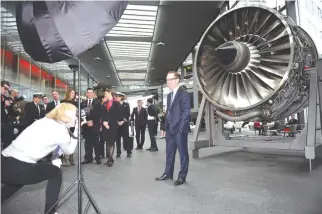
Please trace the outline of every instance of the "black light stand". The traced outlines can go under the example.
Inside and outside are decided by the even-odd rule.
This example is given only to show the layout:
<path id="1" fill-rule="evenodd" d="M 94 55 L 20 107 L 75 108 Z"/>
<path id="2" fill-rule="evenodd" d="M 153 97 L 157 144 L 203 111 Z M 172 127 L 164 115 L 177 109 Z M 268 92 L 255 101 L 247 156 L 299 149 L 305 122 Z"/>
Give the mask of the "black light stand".
<path id="1" fill-rule="evenodd" d="M 77 135 L 78 143 L 78 150 L 77 177 L 70 187 L 68 187 L 66 191 L 62 194 L 55 204 L 48 210 L 46 214 L 49 214 L 52 209 L 70 192 L 75 185 L 77 185 L 78 193 L 78 214 L 82 214 L 82 188 L 83 188 L 89 200 L 85 208 L 84 213 L 85 214 L 87 213 L 91 204 L 92 204 L 97 214 L 102 214 L 97 205 L 83 181 L 82 175 L 81 160 L 81 129 L 80 120 L 78 124 L 78 137 Z M 74 73 L 75 74 L 77 70 L 78 72 L 78 97 L 79 95 L 78 102 L 78 118 L 81 118 L 81 104 L 80 100 L 81 88 L 81 83 L 80 79 L 81 74 L 80 69 L 81 68 L 80 59 L 78 59 L 78 65 L 69 65 L 69 66 Z"/>

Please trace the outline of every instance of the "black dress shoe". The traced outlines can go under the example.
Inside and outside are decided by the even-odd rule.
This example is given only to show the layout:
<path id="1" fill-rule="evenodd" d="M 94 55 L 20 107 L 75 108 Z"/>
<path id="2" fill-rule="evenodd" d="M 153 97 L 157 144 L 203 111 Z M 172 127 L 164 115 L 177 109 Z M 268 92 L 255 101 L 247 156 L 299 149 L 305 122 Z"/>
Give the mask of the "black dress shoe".
<path id="1" fill-rule="evenodd" d="M 184 178 L 180 177 L 174 182 L 175 187 L 176 186 L 181 185 L 185 183 L 186 182 Z"/>
<path id="2" fill-rule="evenodd" d="M 152 148 L 148 151 L 153 152 L 154 152 L 158 151 L 158 148 Z"/>
<path id="3" fill-rule="evenodd" d="M 119 158 L 120 158 L 121 155 L 119 154 L 118 153 L 116 157 Z"/>
<path id="4" fill-rule="evenodd" d="M 102 164 L 101 160 L 96 160 L 97 165 L 98 164 Z"/>
<path id="5" fill-rule="evenodd" d="M 145 149 L 148 151 L 152 150 L 154 148 L 149 147 L 151 148 Z"/>
<path id="6" fill-rule="evenodd" d="M 85 160 L 87 161 L 84 161 L 80 164 L 86 164 L 93 163 L 93 161 Z"/>
<path id="7" fill-rule="evenodd" d="M 128 153 L 127 156 L 129 159 L 131 157 L 131 153 Z"/>
<path id="8" fill-rule="evenodd" d="M 164 174 L 161 176 L 154 179 L 157 181 L 171 180 L 174 178 L 172 176 L 168 176 Z"/>

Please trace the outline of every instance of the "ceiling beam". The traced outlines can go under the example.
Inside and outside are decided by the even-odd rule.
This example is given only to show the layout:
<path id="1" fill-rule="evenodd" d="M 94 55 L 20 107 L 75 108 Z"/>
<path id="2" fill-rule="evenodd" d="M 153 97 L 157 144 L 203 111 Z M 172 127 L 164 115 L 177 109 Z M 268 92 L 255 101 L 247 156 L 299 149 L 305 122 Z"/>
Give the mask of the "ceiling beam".
<path id="1" fill-rule="evenodd" d="M 150 6 L 155 6 L 159 5 L 159 1 L 129 1 L 128 4 L 135 5 L 150 5 L 148 6 L 152 5 Z"/>
<path id="2" fill-rule="evenodd" d="M 105 36 L 105 41 L 125 41 L 142 42 L 152 42 L 152 37 L 134 37 L 130 36 L 132 37 L 126 36 Z"/>
<path id="3" fill-rule="evenodd" d="M 145 79 L 144 78 L 142 79 L 121 79 L 121 81 L 125 81 L 130 82 L 128 81 L 139 82 L 143 82 L 144 84 Z"/>
<path id="4" fill-rule="evenodd" d="M 118 73 L 146 73 L 146 70 L 117 70 Z"/>

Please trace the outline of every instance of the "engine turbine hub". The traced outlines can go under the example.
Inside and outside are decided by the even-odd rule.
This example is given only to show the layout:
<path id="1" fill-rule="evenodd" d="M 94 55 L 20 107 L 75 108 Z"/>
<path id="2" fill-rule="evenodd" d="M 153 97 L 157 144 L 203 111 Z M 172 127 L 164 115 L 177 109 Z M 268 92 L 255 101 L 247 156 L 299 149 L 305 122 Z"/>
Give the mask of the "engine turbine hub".
<path id="1" fill-rule="evenodd" d="M 233 121 L 251 119 L 255 117 L 260 117 L 266 120 L 275 120 L 284 118 L 303 109 L 308 104 L 309 80 L 309 72 L 303 69 L 305 65 L 311 68 L 315 67 L 314 59 L 318 56 L 314 42 L 309 35 L 289 18 L 273 9 L 258 5 L 242 5 L 226 12 L 212 22 L 203 35 L 195 56 L 194 71 L 199 88 L 208 101 L 217 107 L 218 116 Z M 233 115 L 226 115 L 224 111 L 230 111 Z"/>
<path id="2" fill-rule="evenodd" d="M 249 64 L 250 58 L 250 50 L 247 46 L 247 45 L 240 42 L 234 41 L 230 41 L 226 43 L 225 43 L 217 48 L 216 49 L 215 54 L 219 64 L 229 72 L 232 73 L 237 73 L 241 71 Z"/>

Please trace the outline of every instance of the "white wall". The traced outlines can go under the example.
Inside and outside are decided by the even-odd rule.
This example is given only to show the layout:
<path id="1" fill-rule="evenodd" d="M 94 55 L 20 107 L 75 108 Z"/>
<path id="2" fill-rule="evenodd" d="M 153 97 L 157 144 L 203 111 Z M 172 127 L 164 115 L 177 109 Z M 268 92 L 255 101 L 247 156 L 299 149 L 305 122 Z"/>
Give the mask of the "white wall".
<path id="1" fill-rule="evenodd" d="M 320 55 L 322 54 L 322 5 L 320 1 L 318 0 L 299 0 L 297 1 L 299 21 L 299 26 L 303 28 L 312 38 L 314 41 Z"/>

